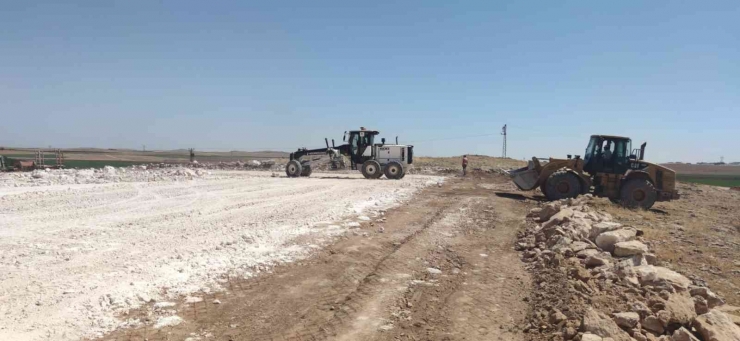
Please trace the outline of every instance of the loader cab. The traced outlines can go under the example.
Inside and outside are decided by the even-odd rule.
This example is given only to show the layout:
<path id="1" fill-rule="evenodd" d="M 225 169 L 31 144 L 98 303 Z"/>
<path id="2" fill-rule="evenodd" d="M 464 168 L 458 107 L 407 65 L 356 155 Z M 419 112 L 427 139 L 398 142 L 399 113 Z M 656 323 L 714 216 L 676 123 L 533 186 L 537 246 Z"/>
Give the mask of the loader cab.
<path id="1" fill-rule="evenodd" d="M 603 135 L 592 135 L 584 155 L 584 171 L 593 174 L 599 173 L 618 174 L 623 174 L 629 169 L 630 165 L 631 139 L 626 137 Z"/>
<path id="2" fill-rule="evenodd" d="M 379 133 L 378 131 L 362 130 L 358 130 L 356 131 L 350 131 L 345 134 L 345 140 L 349 143 L 350 158 L 353 164 L 361 164 L 372 158 L 374 139 Z"/>

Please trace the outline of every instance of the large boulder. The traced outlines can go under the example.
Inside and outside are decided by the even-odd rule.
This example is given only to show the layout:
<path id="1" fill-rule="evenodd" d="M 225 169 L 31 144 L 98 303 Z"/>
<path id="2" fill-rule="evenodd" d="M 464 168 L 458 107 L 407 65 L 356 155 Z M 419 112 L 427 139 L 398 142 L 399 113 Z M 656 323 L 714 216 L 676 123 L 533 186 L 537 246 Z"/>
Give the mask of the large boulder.
<path id="1" fill-rule="evenodd" d="M 632 341 L 632 340 L 629 334 L 621 329 L 613 320 L 590 308 L 584 315 L 582 322 L 581 329 L 584 332 L 584 336 L 587 333 L 595 334 L 604 338 L 611 338 L 615 341 Z"/>
<path id="2" fill-rule="evenodd" d="M 614 245 L 614 255 L 620 257 L 627 257 L 637 255 L 641 255 L 648 252 L 648 247 L 640 241 L 632 240 L 634 241 L 619 242 Z"/>
<path id="3" fill-rule="evenodd" d="M 642 265 L 634 268 L 639 280 L 642 285 L 659 285 L 668 284 L 677 290 L 682 291 L 686 291 L 691 283 L 689 279 L 678 273 L 667 268 L 650 265 Z"/>
<path id="4" fill-rule="evenodd" d="M 636 237 L 636 230 L 624 228 L 617 230 L 605 232 L 597 236 L 595 240 L 596 245 L 603 250 L 610 252 L 614 251 L 615 244 L 632 240 Z"/>
<path id="5" fill-rule="evenodd" d="M 724 313 L 715 309 L 696 318 L 693 323 L 694 328 L 698 331 L 704 341 L 740 341 L 740 326 L 735 325 L 730 317 Z"/>

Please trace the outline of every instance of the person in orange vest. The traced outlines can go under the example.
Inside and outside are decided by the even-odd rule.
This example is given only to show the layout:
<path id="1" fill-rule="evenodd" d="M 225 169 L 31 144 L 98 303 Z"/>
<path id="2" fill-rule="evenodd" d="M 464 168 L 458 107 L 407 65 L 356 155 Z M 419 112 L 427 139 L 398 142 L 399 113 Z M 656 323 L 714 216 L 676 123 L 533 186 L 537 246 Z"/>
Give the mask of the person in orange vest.
<path id="1" fill-rule="evenodd" d="M 467 155 L 464 155 L 462 160 L 463 176 L 466 176 L 466 169 L 468 164 L 468 160 Z"/>

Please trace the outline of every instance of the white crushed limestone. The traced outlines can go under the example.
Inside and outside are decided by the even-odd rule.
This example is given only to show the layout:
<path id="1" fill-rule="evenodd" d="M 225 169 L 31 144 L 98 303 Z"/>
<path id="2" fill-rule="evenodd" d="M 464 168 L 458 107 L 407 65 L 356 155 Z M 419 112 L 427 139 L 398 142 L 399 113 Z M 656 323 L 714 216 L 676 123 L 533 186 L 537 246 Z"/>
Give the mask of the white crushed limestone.
<path id="1" fill-rule="evenodd" d="M 372 216 L 409 198 L 420 188 L 438 183 L 439 177 L 409 175 L 401 180 L 364 180 L 361 175 L 349 175 L 350 180 L 273 177 L 268 173 L 236 171 L 197 171 L 177 168 L 157 170 L 108 168 L 98 171 L 82 170 L 40 171 L 35 178 L 32 173 L 0 173 L 0 333 L 0 340 L 73 340 L 90 337 L 133 323 L 117 319 L 115 315 L 154 301 L 162 312 L 176 307 L 166 301 L 181 295 L 218 290 L 221 276 L 248 277 L 267 271 L 276 264 L 300 259 L 349 229 L 346 223 L 362 215 Z M 174 316 L 156 323 L 162 326 L 177 320 Z"/>

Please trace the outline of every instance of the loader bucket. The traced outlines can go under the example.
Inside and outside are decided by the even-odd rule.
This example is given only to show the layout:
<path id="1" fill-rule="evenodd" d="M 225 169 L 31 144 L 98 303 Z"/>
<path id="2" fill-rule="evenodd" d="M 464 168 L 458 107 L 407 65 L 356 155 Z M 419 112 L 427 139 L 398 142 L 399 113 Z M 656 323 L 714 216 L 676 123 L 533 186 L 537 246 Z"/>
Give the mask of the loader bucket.
<path id="1" fill-rule="evenodd" d="M 528 166 L 519 169 L 513 170 L 507 172 L 512 178 L 517 187 L 522 190 L 531 190 L 538 186 L 538 182 L 539 174 L 534 165 L 532 161 L 530 161 Z"/>

